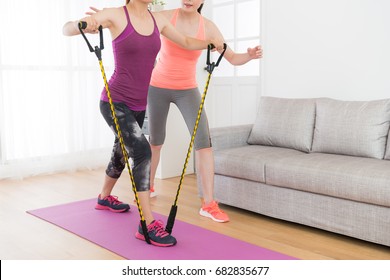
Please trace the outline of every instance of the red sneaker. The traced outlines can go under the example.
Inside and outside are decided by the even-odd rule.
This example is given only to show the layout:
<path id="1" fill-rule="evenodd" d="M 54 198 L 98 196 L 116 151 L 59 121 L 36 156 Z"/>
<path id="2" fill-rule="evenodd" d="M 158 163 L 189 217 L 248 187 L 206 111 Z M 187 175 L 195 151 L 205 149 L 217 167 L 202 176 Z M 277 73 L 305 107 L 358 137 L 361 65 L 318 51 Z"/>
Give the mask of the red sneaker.
<path id="1" fill-rule="evenodd" d="M 153 198 L 151 197 L 156 197 L 157 195 L 156 190 L 155 192 L 154 186 L 151 186 L 150 189 L 150 197 Z"/>
<path id="2" fill-rule="evenodd" d="M 154 186 L 151 186 L 150 189 L 150 198 L 156 197 L 157 195 L 157 193 L 155 191 Z M 134 203 L 136 203 L 136 199 L 134 197 Z"/>
<path id="3" fill-rule="evenodd" d="M 229 220 L 229 218 L 227 214 L 220 209 L 217 202 L 215 201 L 213 201 L 207 205 L 203 204 L 202 207 L 199 212 L 200 215 L 206 217 L 210 218 L 215 221 L 223 223 L 224 222 L 228 222 Z"/>

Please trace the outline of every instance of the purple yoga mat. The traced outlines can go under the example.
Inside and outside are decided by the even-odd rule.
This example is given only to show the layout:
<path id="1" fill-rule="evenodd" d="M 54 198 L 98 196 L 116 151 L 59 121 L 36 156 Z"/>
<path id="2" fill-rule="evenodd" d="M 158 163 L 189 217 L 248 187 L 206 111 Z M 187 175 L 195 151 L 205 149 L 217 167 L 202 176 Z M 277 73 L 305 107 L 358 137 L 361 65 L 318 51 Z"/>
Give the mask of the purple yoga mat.
<path id="1" fill-rule="evenodd" d="M 153 246 L 135 238 L 135 234 L 140 218 L 135 206 L 131 206 L 131 211 L 126 213 L 116 213 L 94 209 L 96 199 L 91 199 L 34 210 L 26 212 L 60 227 L 130 260 L 291 260 L 295 258 L 245 242 L 184 222 L 176 220 L 172 233 L 179 242 L 174 246 L 165 248 Z M 155 218 L 166 222 L 168 217 L 154 213 Z"/>

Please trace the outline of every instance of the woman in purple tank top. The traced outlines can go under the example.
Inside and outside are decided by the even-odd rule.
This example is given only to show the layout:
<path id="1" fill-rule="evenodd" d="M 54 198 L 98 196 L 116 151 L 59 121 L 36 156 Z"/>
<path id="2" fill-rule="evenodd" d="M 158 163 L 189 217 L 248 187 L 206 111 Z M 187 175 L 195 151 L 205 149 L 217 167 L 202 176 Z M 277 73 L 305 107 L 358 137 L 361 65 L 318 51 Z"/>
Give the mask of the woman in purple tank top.
<path id="1" fill-rule="evenodd" d="M 181 46 L 188 49 L 197 50 L 206 49 L 210 43 L 214 44 L 219 50 L 223 48 L 223 42 L 219 40 L 199 40 L 181 35 L 164 16 L 151 14 L 148 9 L 151 0 L 128 0 L 125 7 L 107 8 L 92 15 L 78 20 L 65 23 L 62 33 L 67 36 L 79 35 L 78 22 L 83 21 L 87 22 L 86 33 L 97 33 L 98 27 L 108 28 L 111 34 L 115 63 L 115 70 L 109 82 L 110 90 L 119 124 L 121 128 L 126 149 L 133 162 L 133 175 L 140 202 L 146 222 L 151 243 L 157 246 L 174 246 L 177 240 L 166 231 L 161 221 L 155 221 L 150 205 L 150 174 L 151 154 L 150 145 L 141 130 L 145 114 L 148 90 L 153 65 L 160 48 L 160 33 Z M 117 212 L 124 212 L 129 210 L 129 205 L 121 202 L 116 197 L 111 195 L 112 190 L 125 167 L 125 162 L 120 147 L 105 90 L 104 88 L 101 95 L 100 109 L 104 118 L 116 136 L 110 161 L 106 170 L 106 174 L 102 190 L 98 197 L 96 209 Z M 144 240 L 140 225 L 135 233 L 136 238 Z"/>

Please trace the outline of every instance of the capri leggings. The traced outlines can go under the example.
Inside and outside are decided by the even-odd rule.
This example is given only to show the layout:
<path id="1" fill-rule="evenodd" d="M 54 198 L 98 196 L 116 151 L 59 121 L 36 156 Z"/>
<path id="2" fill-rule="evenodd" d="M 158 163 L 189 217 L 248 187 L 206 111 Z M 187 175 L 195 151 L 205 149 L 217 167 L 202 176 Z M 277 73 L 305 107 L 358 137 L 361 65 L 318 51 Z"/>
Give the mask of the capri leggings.
<path id="1" fill-rule="evenodd" d="M 161 145 L 164 143 L 166 135 L 166 124 L 170 103 L 174 103 L 178 108 L 183 116 L 191 136 L 192 135 L 198 113 L 199 106 L 201 101 L 201 97 L 198 88 L 183 90 L 177 90 L 165 89 L 151 86 L 149 87 L 148 102 L 148 116 L 150 139 L 150 144 L 157 146 Z M 211 147 L 211 143 L 208 122 L 206 114 L 203 108 L 203 110 L 199 123 L 194 143 L 195 150 Z"/>
<path id="2" fill-rule="evenodd" d="M 136 112 L 131 110 L 123 103 L 114 103 L 116 115 L 120 126 L 126 150 L 129 156 L 132 160 L 132 171 L 137 191 L 148 191 L 150 188 L 150 174 L 151 152 L 149 143 L 141 130 L 144 121 L 145 111 Z M 106 173 L 109 177 L 118 179 L 126 165 L 122 152 L 116 128 L 112 116 L 109 103 L 104 101 L 100 101 L 100 111 L 109 126 L 113 131 L 115 135 L 115 139 L 110 161 L 106 169 Z"/>

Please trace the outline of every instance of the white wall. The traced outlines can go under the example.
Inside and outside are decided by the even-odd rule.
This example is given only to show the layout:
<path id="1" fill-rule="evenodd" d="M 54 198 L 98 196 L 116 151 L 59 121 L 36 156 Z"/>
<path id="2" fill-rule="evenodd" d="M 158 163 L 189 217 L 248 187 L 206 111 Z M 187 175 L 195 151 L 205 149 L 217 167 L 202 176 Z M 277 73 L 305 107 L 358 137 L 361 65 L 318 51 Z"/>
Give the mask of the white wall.
<path id="1" fill-rule="evenodd" d="M 171 9 L 179 8 L 181 5 L 181 0 L 164 0 L 165 4 L 166 2 L 165 8 L 166 10 Z"/>
<path id="2" fill-rule="evenodd" d="M 325 1 L 313 0 L 263 0 L 262 13 L 263 48 L 264 52 L 262 78 L 263 82 L 262 95 L 284 97 L 328 97 L 346 100 L 364 100 L 390 98 L 390 0 L 329 0 Z"/>

